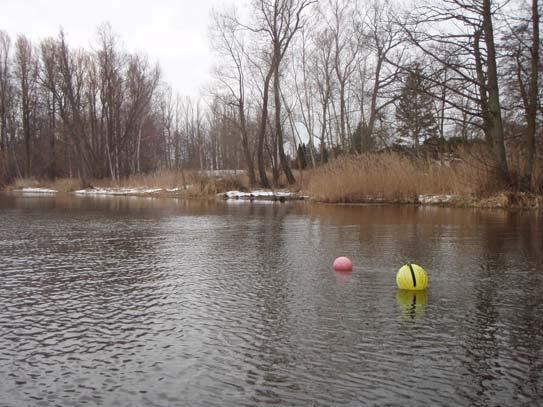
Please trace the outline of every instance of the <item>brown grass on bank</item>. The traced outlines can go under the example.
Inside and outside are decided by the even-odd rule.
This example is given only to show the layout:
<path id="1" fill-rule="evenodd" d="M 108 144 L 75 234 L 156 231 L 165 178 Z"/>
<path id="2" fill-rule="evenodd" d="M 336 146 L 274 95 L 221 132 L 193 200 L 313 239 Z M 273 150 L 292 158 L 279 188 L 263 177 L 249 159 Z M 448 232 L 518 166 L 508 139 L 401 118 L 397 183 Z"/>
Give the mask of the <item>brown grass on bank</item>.
<path id="1" fill-rule="evenodd" d="M 185 171 L 184 178 L 180 171 L 166 170 L 162 170 L 155 173 L 136 175 L 116 181 L 106 179 L 96 180 L 90 183 L 95 187 L 106 188 L 156 188 L 169 189 L 178 188 L 184 190 L 193 195 L 200 195 L 205 196 L 225 191 L 227 189 L 239 189 L 244 188 L 247 183 L 246 176 L 242 173 L 235 175 L 221 175 L 213 176 L 206 172 L 202 172 L 194 170 Z"/>
<path id="2" fill-rule="evenodd" d="M 187 188 L 186 195 L 187 197 L 194 198 L 214 196 L 219 193 L 225 192 L 231 190 L 247 190 L 248 180 L 245 175 L 229 175 L 220 177 L 216 177 L 200 173 L 196 173 L 191 176 L 191 188 Z"/>
<path id="3" fill-rule="evenodd" d="M 64 192 L 69 192 L 77 190 L 82 188 L 82 181 L 78 178 L 58 178 L 54 180 L 43 179 L 27 178 L 18 178 L 11 184 L 11 188 L 15 189 L 28 188 L 46 188 Z"/>
<path id="4" fill-rule="evenodd" d="M 526 153 L 524 147 L 521 145 L 515 145 L 511 146 L 508 146 L 507 150 L 508 160 L 508 165 L 511 177 L 511 182 L 514 187 L 519 185 L 521 177 L 524 172 Z M 539 145 L 536 153 L 532 176 L 532 190 L 543 194 L 543 145 Z"/>
<path id="5" fill-rule="evenodd" d="M 92 180 L 90 183 L 93 187 L 100 188 L 172 188 L 182 186 L 182 178 L 180 172 L 170 171 L 159 171 L 149 174 L 140 174 L 117 180 L 113 180 L 109 178 Z"/>
<path id="6" fill-rule="evenodd" d="M 319 201 L 344 203 L 376 201 L 399 202 L 414 202 L 420 194 L 435 195 L 479 196 L 496 191 L 498 187 L 493 175 L 493 168 L 487 163 L 491 162 L 487 152 L 482 151 L 465 153 L 462 159 L 449 162 L 430 160 L 423 158 L 411 159 L 394 152 L 364 154 L 342 158 L 312 172 L 311 177 L 304 192 Z"/>
<path id="7" fill-rule="evenodd" d="M 480 199 L 474 202 L 471 206 L 482 208 L 498 208 L 521 209 L 543 209 L 543 196 L 529 193 L 505 191 L 498 194 Z"/>
<path id="8" fill-rule="evenodd" d="M 97 179 L 90 181 L 90 185 L 96 188 L 114 189 L 119 188 L 148 189 L 163 189 L 165 194 L 172 195 L 180 195 L 185 197 L 194 198 L 208 197 L 229 190 L 246 190 L 248 183 L 246 175 L 241 172 L 237 175 L 231 174 L 213 176 L 206 172 L 194 171 L 185 171 L 185 183 L 181 172 L 164 170 L 153 173 L 137 175 L 115 181 L 108 179 Z M 60 192 L 72 192 L 83 188 L 82 181 L 78 178 L 59 178 L 55 180 L 27 178 L 17 178 L 11 185 L 11 189 L 34 188 L 47 188 L 56 190 Z M 177 189 L 169 194 L 165 189 Z"/>

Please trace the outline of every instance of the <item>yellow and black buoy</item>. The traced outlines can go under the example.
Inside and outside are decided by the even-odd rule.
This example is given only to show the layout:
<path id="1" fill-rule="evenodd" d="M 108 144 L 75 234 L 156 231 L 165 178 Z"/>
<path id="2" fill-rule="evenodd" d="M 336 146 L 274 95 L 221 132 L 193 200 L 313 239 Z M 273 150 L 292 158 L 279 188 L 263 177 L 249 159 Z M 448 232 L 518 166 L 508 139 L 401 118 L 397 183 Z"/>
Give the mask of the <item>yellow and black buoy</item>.
<path id="1" fill-rule="evenodd" d="M 428 279 L 426 271 L 420 266 L 412 263 L 408 263 L 400 268 L 397 274 L 396 279 L 397 285 L 399 289 L 406 290 L 423 290 L 427 288 L 428 284 Z"/>

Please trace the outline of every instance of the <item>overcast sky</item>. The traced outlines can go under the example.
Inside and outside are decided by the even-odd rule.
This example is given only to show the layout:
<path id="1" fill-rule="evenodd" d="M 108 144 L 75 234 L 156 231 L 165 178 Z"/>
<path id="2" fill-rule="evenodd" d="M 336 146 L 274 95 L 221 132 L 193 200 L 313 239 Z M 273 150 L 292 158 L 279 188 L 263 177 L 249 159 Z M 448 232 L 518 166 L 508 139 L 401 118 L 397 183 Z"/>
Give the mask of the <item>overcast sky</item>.
<path id="1" fill-rule="evenodd" d="M 17 33 L 23 33 L 33 40 L 39 40 L 48 36 L 56 36 L 61 26 L 64 30 L 70 45 L 88 48 L 95 38 L 97 26 L 104 22 L 109 22 L 129 51 L 143 51 L 153 60 L 157 60 L 161 65 L 164 79 L 183 95 L 197 96 L 200 90 L 208 81 L 213 60 L 209 45 L 208 29 L 210 18 L 210 12 L 213 7 L 220 7 L 225 3 L 231 4 L 233 0 L 94 0 L 1 0 L 0 13 L 0 30 L 7 31 L 14 41 Z"/>

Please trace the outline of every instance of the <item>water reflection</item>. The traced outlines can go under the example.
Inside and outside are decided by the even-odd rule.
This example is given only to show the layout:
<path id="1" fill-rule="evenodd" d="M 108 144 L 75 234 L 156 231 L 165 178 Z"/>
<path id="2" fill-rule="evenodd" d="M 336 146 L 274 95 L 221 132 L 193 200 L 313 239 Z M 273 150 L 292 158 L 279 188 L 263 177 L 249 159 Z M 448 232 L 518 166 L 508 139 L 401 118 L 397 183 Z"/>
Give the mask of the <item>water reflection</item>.
<path id="1" fill-rule="evenodd" d="M 418 319 L 423 317 L 425 308 L 428 302 L 426 290 L 420 291 L 404 290 L 398 289 L 396 296 L 397 305 L 398 304 L 402 311 L 402 319 Z"/>
<path id="2" fill-rule="evenodd" d="M 116 197 L 44 197 L 0 196 L 0 305 L 0 364 L 2 404 L 11 405 L 78 405 L 82 404 L 244 406 L 271 404 L 286 406 L 311 405 L 535 405 L 543 399 L 542 355 L 543 313 L 543 218 L 538 214 L 397 206 L 345 206 L 210 202 Z M 406 258 L 423 265 L 429 273 L 430 286 L 425 292 L 397 291 L 394 277 Z M 355 273 L 338 275 L 329 268 L 339 252 L 353 259 Z"/>
<path id="3" fill-rule="evenodd" d="M 336 279 L 336 283 L 341 285 L 350 283 L 352 279 L 352 271 L 339 271 L 333 270 Z"/>

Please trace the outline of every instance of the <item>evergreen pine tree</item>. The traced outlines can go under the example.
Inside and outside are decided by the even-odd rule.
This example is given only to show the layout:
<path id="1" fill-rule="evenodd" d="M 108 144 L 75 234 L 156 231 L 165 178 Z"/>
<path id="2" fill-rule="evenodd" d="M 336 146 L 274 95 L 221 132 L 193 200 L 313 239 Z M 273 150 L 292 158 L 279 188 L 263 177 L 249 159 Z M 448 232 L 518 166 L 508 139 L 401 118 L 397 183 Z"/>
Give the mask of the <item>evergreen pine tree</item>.
<path id="1" fill-rule="evenodd" d="M 356 129 L 352 135 L 352 151 L 360 153 L 362 150 L 362 127 L 363 125 L 361 120 L 358 124 Z"/>
<path id="2" fill-rule="evenodd" d="M 301 169 L 305 169 L 307 166 L 306 157 L 305 150 L 306 152 L 305 144 L 299 144 L 298 147 L 297 151 L 298 165 L 299 165 Z"/>
<path id="3" fill-rule="evenodd" d="M 396 118 L 398 122 L 398 130 L 402 136 L 411 138 L 417 147 L 421 140 L 436 135 L 437 129 L 437 123 L 434 110 L 433 98 L 428 92 L 428 85 L 424 80 L 419 67 L 416 67 L 414 71 L 408 73 L 405 80 L 405 83 L 401 91 L 399 101 L 396 110 Z"/>

